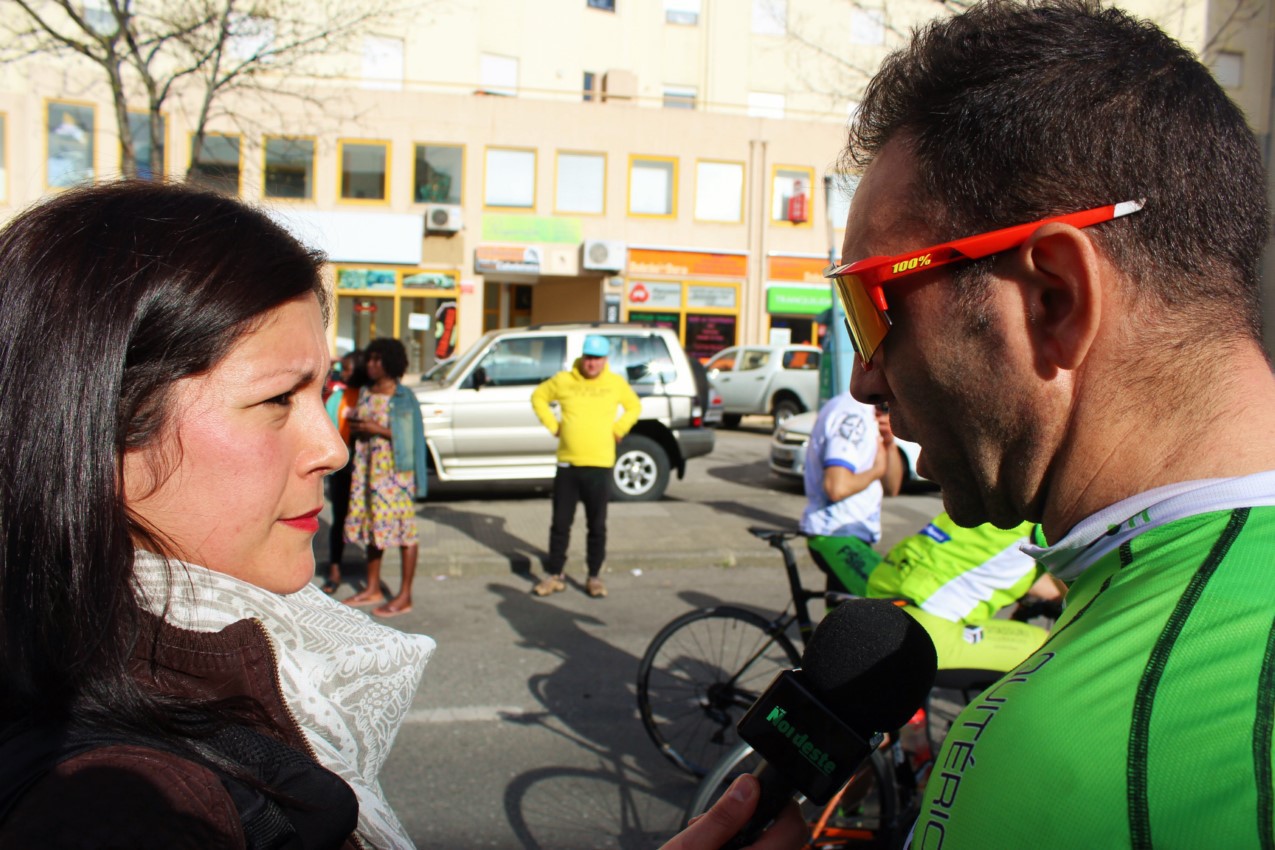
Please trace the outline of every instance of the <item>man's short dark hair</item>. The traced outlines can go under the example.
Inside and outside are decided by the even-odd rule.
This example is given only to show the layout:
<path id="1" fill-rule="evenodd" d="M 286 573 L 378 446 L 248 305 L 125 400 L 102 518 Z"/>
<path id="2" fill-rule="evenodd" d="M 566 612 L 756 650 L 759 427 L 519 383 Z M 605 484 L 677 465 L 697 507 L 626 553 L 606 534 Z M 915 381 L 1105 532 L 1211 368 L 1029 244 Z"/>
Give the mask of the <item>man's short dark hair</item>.
<path id="1" fill-rule="evenodd" d="M 407 370 L 408 358 L 404 345 L 398 339 L 381 337 L 371 341 L 366 350 L 366 355 L 369 359 L 374 356 L 379 357 L 383 368 L 387 375 L 396 380 L 401 379 Z"/>
<path id="2" fill-rule="evenodd" d="M 1153 24 L 1086 0 L 988 0 L 963 14 L 920 27 L 909 46 L 890 55 L 866 91 L 843 157 L 849 167 L 864 167 L 893 138 L 905 142 L 917 159 L 916 209 L 947 239 L 1112 203 L 1146 198 L 1144 211 L 1087 231 L 1157 310 L 1198 323 L 1212 333 L 1261 339 L 1259 259 L 1268 235 L 1265 180 L 1260 151 L 1240 109 L 1226 95 L 1203 64 Z"/>

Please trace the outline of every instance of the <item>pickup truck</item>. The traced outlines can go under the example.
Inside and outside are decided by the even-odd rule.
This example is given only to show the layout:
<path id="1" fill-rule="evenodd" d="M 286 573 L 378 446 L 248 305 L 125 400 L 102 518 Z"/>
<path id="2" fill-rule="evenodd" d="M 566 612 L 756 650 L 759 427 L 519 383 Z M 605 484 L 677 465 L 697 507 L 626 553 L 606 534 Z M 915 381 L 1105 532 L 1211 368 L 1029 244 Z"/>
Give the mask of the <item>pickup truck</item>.
<path id="1" fill-rule="evenodd" d="M 775 428 L 791 416 L 810 410 L 818 410 L 820 349 L 814 346 L 792 344 L 741 346 L 727 348 L 714 355 L 706 365 L 710 380 L 720 393 L 724 402 L 722 424 L 729 428 L 737 427 L 743 414 L 773 415 Z"/>

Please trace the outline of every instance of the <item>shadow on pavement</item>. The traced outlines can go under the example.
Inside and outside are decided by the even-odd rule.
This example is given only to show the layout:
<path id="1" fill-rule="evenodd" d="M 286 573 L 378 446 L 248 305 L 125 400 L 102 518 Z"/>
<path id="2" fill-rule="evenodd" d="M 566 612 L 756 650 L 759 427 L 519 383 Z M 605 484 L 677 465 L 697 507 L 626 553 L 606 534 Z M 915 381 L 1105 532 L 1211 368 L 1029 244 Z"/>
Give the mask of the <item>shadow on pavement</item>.
<path id="1" fill-rule="evenodd" d="M 504 792 L 505 815 L 524 848 L 617 848 L 639 850 L 658 847 L 680 827 L 681 811 L 693 791 L 693 782 L 666 762 L 647 738 L 636 715 L 634 688 L 638 659 L 590 632 L 607 624 L 593 615 L 568 610 L 553 598 L 539 599 L 506 585 L 492 583 L 486 589 L 497 598 L 497 611 L 519 634 L 522 646 L 554 655 L 560 662 L 552 673 L 531 676 L 527 690 L 546 711 L 542 714 L 523 715 L 518 722 L 533 724 L 572 743 L 585 754 L 586 768 L 578 763 L 542 766 L 512 777 Z"/>
<path id="2" fill-rule="evenodd" d="M 440 504 L 434 504 L 429 507 L 426 517 L 438 523 L 452 527 L 499 555 L 508 559 L 511 573 L 530 577 L 533 566 L 540 564 L 548 552 L 508 531 L 506 527 L 507 518 L 479 512 L 459 510 Z"/>
<path id="3" fill-rule="evenodd" d="M 796 529 L 799 518 L 784 514 L 777 514 L 754 506 L 731 501 L 709 501 L 701 503 L 719 512 L 736 515 L 751 521 L 756 524 L 781 529 Z M 758 545 L 765 548 L 765 543 L 759 540 Z"/>

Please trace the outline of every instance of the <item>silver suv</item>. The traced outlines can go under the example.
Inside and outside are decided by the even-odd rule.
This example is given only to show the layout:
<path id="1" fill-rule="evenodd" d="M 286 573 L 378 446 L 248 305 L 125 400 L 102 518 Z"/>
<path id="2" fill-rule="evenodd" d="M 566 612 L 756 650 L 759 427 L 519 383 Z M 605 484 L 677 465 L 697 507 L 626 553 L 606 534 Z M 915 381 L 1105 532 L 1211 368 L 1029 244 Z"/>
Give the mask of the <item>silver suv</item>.
<path id="1" fill-rule="evenodd" d="M 686 460 L 712 452 L 715 432 L 703 423 L 709 386 L 698 380 L 674 331 L 637 325 L 597 324 L 547 325 L 490 331 L 448 368 L 413 387 L 423 414 L 432 470 L 441 481 L 480 481 L 553 478 L 555 472 L 557 439 L 549 434 L 533 413 L 529 397 L 537 384 L 575 363 L 587 334 L 603 335 L 611 341 L 610 369 L 626 378 L 642 402 L 642 417 L 618 447 L 611 494 L 616 501 L 658 500 L 667 488 L 672 469 L 682 478 Z"/>

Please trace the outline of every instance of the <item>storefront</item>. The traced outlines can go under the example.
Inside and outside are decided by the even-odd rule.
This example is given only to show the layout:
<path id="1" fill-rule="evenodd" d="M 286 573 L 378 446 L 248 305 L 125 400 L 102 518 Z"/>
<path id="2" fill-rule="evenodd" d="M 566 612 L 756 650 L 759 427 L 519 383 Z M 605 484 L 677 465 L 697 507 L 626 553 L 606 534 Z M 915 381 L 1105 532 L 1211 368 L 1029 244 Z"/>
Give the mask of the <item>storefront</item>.
<path id="1" fill-rule="evenodd" d="M 780 340 L 786 333 L 788 342 L 819 345 L 827 328 L 817 322 L 817 317 L 831 306 L 831 287 L 822 274 L 828 263 L 826 256 L 773 254 L 768 257 L 765 291 L 765 308 L 767 313 L 771 340 Z"/>
<path id="2" fill-rule="evenodd" d="M 459 272 L 455 269 L 429 269 L 397 267 L 336 265 L 334 269 L 337 299 L 335 322 L 335 350 L 338 356 L 354 348 L 364 348 L 375 337 L 392 337 L 400 339 L 408 350 L 408 373 L 424 372 L 438 361 L 455 355 L 458 337 L 458 318 Z"/>
<path id="3" fill-rule="evenodd" d="M 628 253 L 627 278 L 624 283 L 624 317 L 626 321 L 650 323 L 676 330 L 688 353 L 703 360 L 737 342 L 742 287 L 747 275 L 747 255 L 742 253 L 712 253 L 630 247 Z"/>

